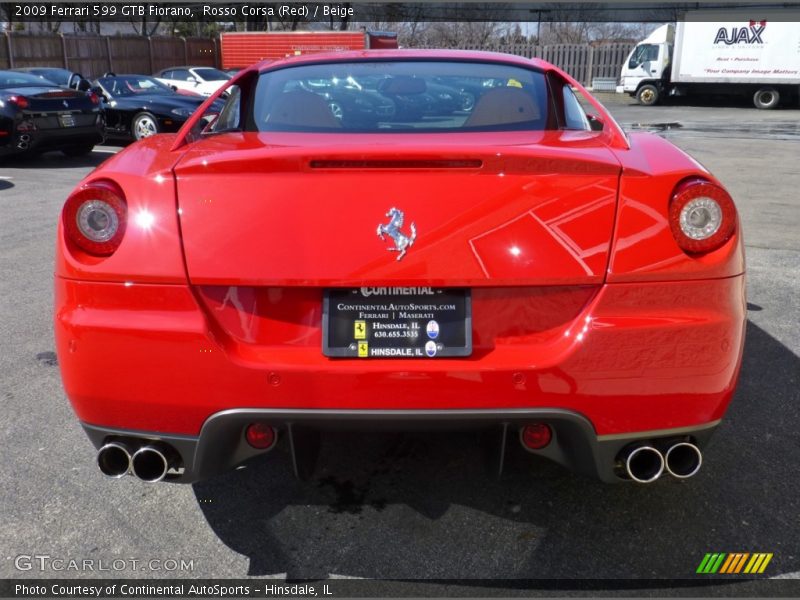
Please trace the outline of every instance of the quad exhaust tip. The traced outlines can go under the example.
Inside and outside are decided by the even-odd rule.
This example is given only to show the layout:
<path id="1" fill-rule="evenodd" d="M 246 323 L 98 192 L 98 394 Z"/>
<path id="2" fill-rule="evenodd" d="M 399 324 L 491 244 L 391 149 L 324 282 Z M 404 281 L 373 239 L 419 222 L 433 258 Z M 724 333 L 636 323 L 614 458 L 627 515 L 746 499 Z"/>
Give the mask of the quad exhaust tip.
<path id="1" fill-rule="evenodd" d="M 667 451 L 665 457 L 665 462 L 666 470 L 674 477 L 681 479 L 692 477 L 698 472 L 702 464 L 702 454 L 699 448 L 694 444 L 687 442 L 681 442 L 671 446 Z"/>
<path id="2" fill-rule="evenodd" d="M 136 477 L 145 482 L 152 483 L 160 482 L 165 478 L 170 466 L 170 462 L 163 449 L 150 445 L 138 449 L 131 457 L 131 470 Z"/>
<path id="3" fill-rule="evenodd" d="M 132 440 L 132 443 L 113 441 L 105 444 L 97 451 L 97 464 L 101 472 L 108 477 L 116 479 L 132 474 L 144 482 L 155 483 L 165 479 L 170 468 L 177 467 L 180 462 L 180 458 L 173 448 L 160 442 L 149 442 L 142 440 Z"/>
<path id="4" fill-rule="evenodd" d="M 117 479 L 127 475 L 131 469 L 131 456 L 129 450 L 125 445 L 118 442 L 110 442 L 101 447 L 97 454 L 97 464 L 102 473 L 108 477 Z"/>
<path id="5" fill-rule="evenodd" d="M 650 483 L 656 481 L 662 474 L 665 468 L 665 462 L 664 455 L 655 448 L 647 445 L 632 448 L 623 455 L 624 466 L 625 472 L 630 479 L 639 483 Z"/>

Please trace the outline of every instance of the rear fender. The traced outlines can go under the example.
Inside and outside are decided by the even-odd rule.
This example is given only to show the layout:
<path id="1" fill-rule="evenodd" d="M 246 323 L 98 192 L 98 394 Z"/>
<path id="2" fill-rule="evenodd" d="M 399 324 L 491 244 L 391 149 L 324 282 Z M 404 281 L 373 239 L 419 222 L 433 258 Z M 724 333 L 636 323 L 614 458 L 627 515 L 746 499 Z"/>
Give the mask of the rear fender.
<path id="1" fill-rule="evenodd" d="M 618 282 L 663 281 L 730 277 L 744 273 L 744 253 L 740 224 L 737 219 L 735 234 L 719 249 L 702 255 L 688 255 L 677 244 L 670 230 L 668 212 L 670 200 L 677 184 L 688 178 L 699 177 L 724 188 L 703 166 L 681 150 L 657 135 L 646 133 L 637 133 L 630 136 L 631 150 L 615 150 L 624 168 L 620 179 L 619 200 L 607 280 L 611 283 Z"/>
<path id="2" fill-rule="evenodd" d="M 186 281 L 175 196 L 175 183 L 172 168 L 181 153 L 169 151 L 175 135 L 158 135 L 133 144 L 104 163 L 83 180 L 76 190 L 100 180 L 114 181 L 122 190 L 127 204 L 128 224 L 121 246 L 109 257 L 94 257 L 74 250 L 64 237 L 63 215 L 59 218 L 55 264 L 55 274 L 60 277 L 91 281 L 127 281 L 141 283 L 181 283 Z"/>

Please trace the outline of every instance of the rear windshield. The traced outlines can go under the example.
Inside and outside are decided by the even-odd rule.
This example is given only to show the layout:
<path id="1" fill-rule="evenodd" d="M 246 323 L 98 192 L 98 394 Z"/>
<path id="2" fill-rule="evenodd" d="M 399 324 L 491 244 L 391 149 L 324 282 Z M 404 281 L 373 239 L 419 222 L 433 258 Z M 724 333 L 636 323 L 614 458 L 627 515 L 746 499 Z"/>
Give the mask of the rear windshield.
<path id="1" fill-rule="evenodd" d="M 230 75 L 217 69 L 211 68 L 196 68 L 194 70 L 195 74 L 202 78 L 202 79 L 206 81 L 227 80 L 232 79 Z"/>
<path id="2" fill-rule="evenodd" d="M 431 132 L 539 130 L 549 128 L 551 108 L 544 75 L 539 71 L 496 63 L 425 61 L 363 61 L 294 66 L 262 74 L 258 82 L 247 128 L 252 131 L 337 132 L 345 131 L 362 132 Z"/>
<path id="3" fill-rule="evenodd" d="M 133 96 L 140 94 L 174 95 L 174 90 L 151 77 L 145 76 L 127 75 L 125 76 L 105 77 L 97 80 L 99 84 L 113 96 L 117 97 L 126 96 Z"/>
<path id="4" fill-rule="evenodd" d="M 51 81 L 43 79 L 37 76 L 26 73 L 18 72 L 0 72 L 0 88 L 13 87 L 45 86 L 54 85 Z"/>

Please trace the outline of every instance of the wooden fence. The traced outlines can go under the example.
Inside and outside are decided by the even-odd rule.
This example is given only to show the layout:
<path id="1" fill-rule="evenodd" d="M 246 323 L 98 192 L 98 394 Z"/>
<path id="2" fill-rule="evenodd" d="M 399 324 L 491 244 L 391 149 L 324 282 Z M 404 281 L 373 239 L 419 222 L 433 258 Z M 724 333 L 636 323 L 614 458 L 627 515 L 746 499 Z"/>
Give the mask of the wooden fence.
<path id="1" fill-rule="evenodd" d="M 501 52 L 532 58 L 540 58 L 558 66 L 584 85 L 591 85 L 593 78 L 618 78 L 622 65 L 635 44 L 631 43 L 609 43 L 600 45 L 588 44 L 566 44 L 548 45 L 520 44 L 460 44 L 452 49 L 479 50 Z"/>
<path id="2" fill-rule="evenodd" d="M 216 40 L 204 38 L 183 38 L 160 36 L 149 37 L 133 36 L 107 36 L 17 33 L 7 32 L 0 36 L 0 69 L 20 67 L 63 67 L 88 77 L 96 77 L 108 71 L 119 73 L 153 73 L 166 67 L 182 65 L 216 66 L 218 62 L 218 45 Z"/>
<path id="3" fill-rule="evenodd" d="M 189 64 L 194 65 L 217 66 L 219 62 L 219 40 L 204 38 L 192 38 L 124 36 L 105 36 L 15 33 L 7 32 L 0 39 L 0 69 L 17 67 L 50 66 L 63 67 L 90 77 L 97 76 L 107 71 L 122 73 L 153 73 L 166 67 Z M 633 47 L 632 43 L 611 43 L 602 45 L 584 44 L 535 45 L 531 44 L 458 44 L 459 49 L 505 52 L 530 58 L 537 57 L 552 63 L 566 71 L 583 84 L 591 85 L 593 79 L 600 77 L 618 77 L 623 62 Z"/>

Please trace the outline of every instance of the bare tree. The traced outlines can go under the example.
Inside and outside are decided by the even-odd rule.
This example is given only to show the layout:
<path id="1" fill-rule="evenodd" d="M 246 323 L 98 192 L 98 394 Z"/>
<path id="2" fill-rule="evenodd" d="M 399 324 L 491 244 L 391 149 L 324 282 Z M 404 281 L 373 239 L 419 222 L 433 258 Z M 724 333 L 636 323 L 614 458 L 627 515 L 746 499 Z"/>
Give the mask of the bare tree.
<path id="1" fill-rule="evenodd" d="M 129 22 L 138 36 L 152 36 L 157 32 L 162 22 L 161 16 L 151 19 L 146 15 L 144 15 L 137 19 L 131 19 Z M 154 6 L 161 6 L 161 4 L 157 4 Z"/>

